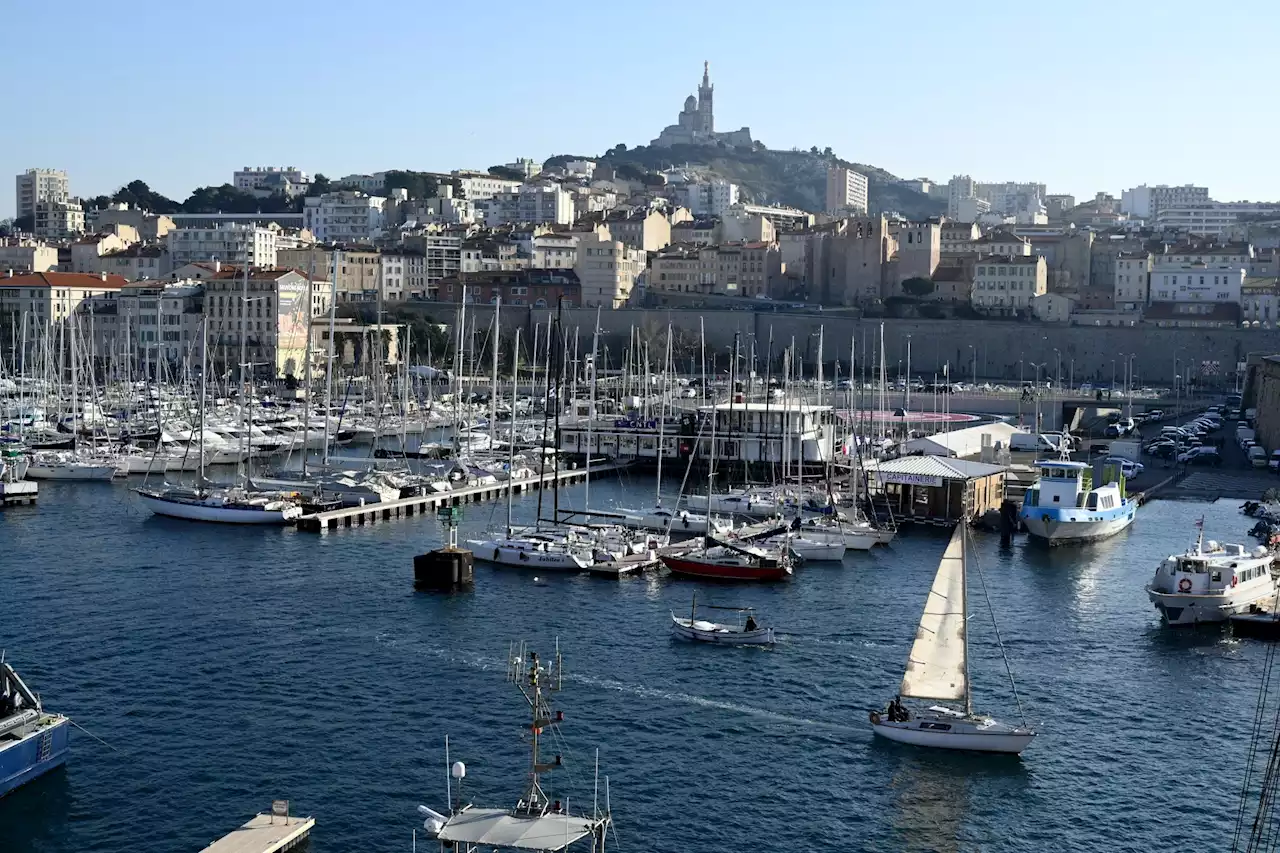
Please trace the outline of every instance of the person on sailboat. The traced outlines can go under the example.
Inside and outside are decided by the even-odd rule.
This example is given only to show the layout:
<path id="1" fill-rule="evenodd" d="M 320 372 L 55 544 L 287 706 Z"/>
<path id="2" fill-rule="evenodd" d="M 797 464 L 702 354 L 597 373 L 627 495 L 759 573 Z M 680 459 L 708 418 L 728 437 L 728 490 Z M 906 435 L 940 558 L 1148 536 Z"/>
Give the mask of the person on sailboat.
<path id="1" fill-rule="evenodd" d="M 758 629 L 758 625 L 755 620 L 753 614 L 749 613 L 745 621 L 744 630 L 747 632 L 751 632 Z"/>
<path id="2" fill-rule="evenodd" d="M 895 696 L 889 704 L 887 711 L 888 718 L 890 722 L 907 722 L 910 718 L 909 712 L 902 704 L 900 700 L 900 696 Z"/>

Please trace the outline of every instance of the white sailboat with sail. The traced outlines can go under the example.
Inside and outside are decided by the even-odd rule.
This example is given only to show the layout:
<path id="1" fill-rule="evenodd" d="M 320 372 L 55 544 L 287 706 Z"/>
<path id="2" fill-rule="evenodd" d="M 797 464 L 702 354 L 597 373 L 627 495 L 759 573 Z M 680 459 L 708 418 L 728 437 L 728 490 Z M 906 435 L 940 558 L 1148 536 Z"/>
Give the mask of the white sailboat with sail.
<path id="1" fill-rule="evenodd" d="M 969 667 L 967 624 L 967 526 L 958 525 L 939 564 L 907 663 L 899 693 L 885 712 L 871 711 L 870 718 L 874 734 L 902 743 L 944 749 L 1019 754 L 1029 745 L 1036 733 L 1024 724 L 1014 726 L 973 711 Z M 927 700 L 951 703 L 963 702 L 963 711 L 944 705 L 933 705 L 920 712 L 907 711 L 900 698 Z"/>

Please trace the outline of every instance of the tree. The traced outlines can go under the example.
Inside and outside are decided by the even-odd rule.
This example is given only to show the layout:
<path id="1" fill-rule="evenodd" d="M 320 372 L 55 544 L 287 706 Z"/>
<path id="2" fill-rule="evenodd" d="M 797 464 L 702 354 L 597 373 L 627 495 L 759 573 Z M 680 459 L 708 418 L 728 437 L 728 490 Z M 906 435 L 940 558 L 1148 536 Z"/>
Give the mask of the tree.
<path id="1" fill-rule="evenodd" d="M 34 214 L 29 214 L 17 217 L 12 220 L 12 227 L 15 233 L 30 233 L 34 231 Z"/>
<path id="2" fill-rule="evenodd" d="M 86 211 L 93 210 L 101 210 L 106 208 L 111 202 L 111 197 L 104 195 L 100 195 L 95 197 L 89 198 L 83 200 L 83 206 Z"/>
<path id="3" fill-rule="evenodd" d="M 154 191 L 144 182 L 140 180 L 134 180 L 122 187 L 112 196 L 111 201 L 118 203 L 128 203 L 131 207 L 141 210 L 159 214 L 170 214 L 179 212 L 181 206 L 176 202 Z"/>
<path id="4" fill-rule="evenodd" d="M 523 171 L 518 170 L 501 165 L 495 165 L 488 168 L 488 174 L 495 177 L 509 180 L 524 181 L 526 177 Z"/>
<path id="5" fill-rule="evenodd" d="M 384 189 L 388 192 L 394 189 L 402 188 L 407 190 L 410 199 L 426 199 L 435 197 L 438 192 L 438 181 L 434 176 L 427 173 L 410 171 L 393 170 L 386 173 L 384 184 Z"/>
<path id="6" fill-rule="evenodd" d="M 310 185 L 306 194 L 308 196 L 318 196 L 332 191 L 332 181 L 321 173 L 317 173 Z"/>
<path id="7" fill-rule="evenodd" d="M 935 291 L 936 287 L 935 283 L 930 279 L 922 277 L 912 277 L 902 282 L 902 291 L 908 295 L 919 298 L 925 297 L 931 294 Z"/>
<path id="8" fill-rule="evenodd" d="M 828 146 L 823 149 L 823 157 L 830 158 L 834 157 L 832 147 Z"/>

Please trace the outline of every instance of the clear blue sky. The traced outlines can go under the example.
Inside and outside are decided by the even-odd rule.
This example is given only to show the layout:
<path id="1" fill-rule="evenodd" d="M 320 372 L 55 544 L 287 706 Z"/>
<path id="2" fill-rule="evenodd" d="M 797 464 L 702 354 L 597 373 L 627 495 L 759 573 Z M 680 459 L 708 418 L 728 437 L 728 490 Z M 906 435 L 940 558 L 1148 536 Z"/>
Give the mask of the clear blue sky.
<path id="1" fill-rule="evenodd" d="M 65 167 L 77 195 L 108 193 L 134 177 L 181 201 L 195 186 L 224 183 L 242 165 L 292 165 L 333 176 L 392 168 L 446 170 L 563 153 L 596 154 L 617 143 L 644 144 L 673 120 L 710 59 L 719 129 L 747 126 L 771 148 L 830 146 L 843 158 L 877 165 L 903 177 L 969 174 L 980 180 L 1038 180 L 1082 198 L 1147 182 L 1205 184 L 1217 200 L 1280 199 L 1280 173 L 1272 167 L 1280 134 L 1273 57 L 1280 33 L 1280 5 L 1271 0 L 1035 3 L 879 2 L 667 2 L 574 4 L 391 2 L 282 4 L 268 0 L 110 8 L 78 0 L 53 4 L 0 2 L 0 29 L 6 32 L 0 112 L 16 121 L 0 129 L 0 217 L 13 215 L 13 174 L 31 166 Z"/>

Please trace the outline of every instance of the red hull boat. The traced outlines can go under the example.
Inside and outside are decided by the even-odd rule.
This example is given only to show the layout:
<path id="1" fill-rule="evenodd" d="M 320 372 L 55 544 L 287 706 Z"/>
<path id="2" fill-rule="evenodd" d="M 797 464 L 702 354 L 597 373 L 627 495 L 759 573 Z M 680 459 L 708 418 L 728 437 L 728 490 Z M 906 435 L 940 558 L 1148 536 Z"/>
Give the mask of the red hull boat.
<path id="1" fill-rule="evenodd" d="M 675 557 L 665 556 L 660 559 L 673 574 L 691 577 L 724 580 L 757 581 L 782 581 L 791 575 L 790 566 L 769 561 L 763 564 L 734 557 L 702 559 L 694 557 Z"/>

